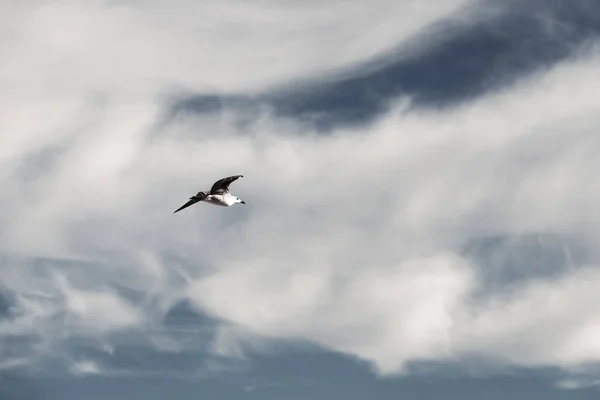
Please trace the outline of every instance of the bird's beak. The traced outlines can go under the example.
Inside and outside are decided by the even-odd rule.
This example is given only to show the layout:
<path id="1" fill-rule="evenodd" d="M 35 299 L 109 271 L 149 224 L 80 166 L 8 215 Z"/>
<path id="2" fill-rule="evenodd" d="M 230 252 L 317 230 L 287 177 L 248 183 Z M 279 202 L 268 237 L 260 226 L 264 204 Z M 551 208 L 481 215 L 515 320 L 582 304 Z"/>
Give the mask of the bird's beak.
<path id="1" fill-rule="evenodd" d="M 241 204 L 246 204 L 245 201 L 241 200 Z"/>

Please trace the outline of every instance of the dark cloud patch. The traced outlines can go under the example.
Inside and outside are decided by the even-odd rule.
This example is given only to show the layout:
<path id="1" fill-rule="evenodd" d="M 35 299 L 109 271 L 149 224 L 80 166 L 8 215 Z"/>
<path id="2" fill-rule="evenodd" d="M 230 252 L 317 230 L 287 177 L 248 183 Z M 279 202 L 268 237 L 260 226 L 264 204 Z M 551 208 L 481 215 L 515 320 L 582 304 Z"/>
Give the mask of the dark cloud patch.
<path id="1" fill-rule="evenodd" d="M 8 295 L 2 292 L 2 288 L 0 286 L 0 320 L 4 318 L 5 318 L 9 317 L 12 304 L 10 300 L 9 299 Z"/>
<path id="2" fill-rule="evenodd" d="M 561 390 L 552 383 L 560 374 L 554 371 L 540 371 L 514 370 L 500 376 L 465 377 L 448 374 L 434 378 L 424 375 L 380 379 L 374 376 L 369 369 L 347 357 L 331 353 L 295 353 L 274 357 L 253 357 L 251 370 L 234 374 L 225 372 L 211 377 L 188 379 L 159 376 L 142 376 L 123 378 L 102 376 L 72 377 L 37 377 L 34 381 L 14 374 L 1 381 L 0 393 L 8 399 L 23 400 L 37 399 L 52 400 L 124 398 L 135 400 L 142 399 L 146 400 L 170 398 L 184 399 L 196 399 L 201 396 L 223 399 L 275 399 L 280 400 L 345 398 L 350 400 L 370 398 L 380 400 L 404 398 L 430 400 L 442 398 L 455 399 L 476 399 L 503 400 L 507 398 L 518 400 L 546 399 L 551 400 L 592 400 L 598 397 L 597 388 L 586 388 L 578 390 Z"/>
<path id="3" fill-rule="evenodd" d="M 410 54 L 403 53 L 402 48 L 392 56 L 369 62 L 370 67 L 360 66 L 341 79 L 308 83 L 274 91 L 253 97 L 204 95 L 190 96 L 176 102 L 170 111 L 169 117 L 190 113 L 212 113 L 230 110 L 254 112 L 266 107 L 277 116 L 297 120 L 315 129 L 326 131 L 338 125 L 367 123 L 386 109 L 388 102 L 404 95 L 411 96 L 416 107 L 444 107 L 468 100 L 508 84 L 532 72 L 565 59 L 572 55 L 586 40 L 597 37 L 600 32 L 600 2 L 587 0 L 534 0 L 530 1 L 505 3 L 503 11 L 491 17 L 484 17 L 474 22 L 460 24 L 453 22 L 441 24 L 432 43 Z"/>
<path id="4" fill-rule="evenodd" d="M 551 280 L 558 279 L 565 273 L 596 261 L 591 243 L 582 237 L 546 234 L 529 234 L 527 235 L 508 235 L 486 236 L 474 238 L 463 246 L 462 255 L 468 259 L 473 260 L 473 264 L 479 267 L 478 274 L 481 280 L 479 291 L 486 295 L 492 294 L 500 290 L 530 284 L 532 280 Z"/>

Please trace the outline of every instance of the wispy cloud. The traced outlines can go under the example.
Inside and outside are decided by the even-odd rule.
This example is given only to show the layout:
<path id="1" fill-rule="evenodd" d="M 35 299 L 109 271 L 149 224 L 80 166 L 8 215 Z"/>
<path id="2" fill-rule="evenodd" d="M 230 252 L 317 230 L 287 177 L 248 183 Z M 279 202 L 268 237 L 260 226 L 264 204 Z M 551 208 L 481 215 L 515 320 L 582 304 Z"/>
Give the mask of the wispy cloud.
<path id="1" fill-rule="evenodd" d="M 576 390 L 584 388 L 600 387 L 600 380 L 596 379 L 591 380 L 587 379 L 588 380 L 582 379 L 571 378 L 567 379 L 561 380 L 556 384 L 559 388 L 567 390 Z"/>
<path id="2" fill-rule="evenodd" d="M 98 375 L 102 373 L 101 369 L 98 366 L 95 362 L 91 361 L 80 361 L 72 363 L 70 370 L 74 375 Z"/>
<path id="3" fill-rule="evenodd" d="M 438 19 L 468 4 L 462 1 L 413 1 L 368 3 L 241 3 L 176 1 L 166 10 L 156 2 L 126 2 L 108 7 L 100 3 L 70 1 L 58 3 L 17 3 L 7 6 L 0 43 L 1 140 L 0 249 L 7 256 L 1 265 L 0 284 L 11 306 L 0 322 L 0 337 L 30 337 L 38 346 L 24 346 L 17 356 L 60 357 L 58 349 L 81 337 L 105 349 L 125 335 L 170 349 L 184 348 L 196 332 L 162 330 L 166 313 L 182 300 L 215 319 L 214 351 L 222 355 L 262 350 L 261 344 L 279 340 L 306 341 L 369 361 L 383 374 L 402 372 L 413 361 L 459 360 L 472 356 L 509 365 L 570 367 L 600 361 L 600 351 L 591 339 L 600 333 L 594 309 L 599 278 L 596 210 L 600 195 L 597 179 L 600 116 L 598 103 L 600 54 L 592 44 L 573 57 L 517 83 L 445 110 L 407 108 L 413 99 L 408 94 L 389 105 L 390 109 L 367 127 L 342 126 L 321 137 L 299 120 L 280 119 L 268 111 L 254 110 L 241 128 L 236 113 L 186 115 L 158 127 L 157 120 L 169 105 L 162 96 L 175 87 L 202 93 L 254 93 L 376 57 Z M 569 259 L 549 278 L 542 267 L 515 286 L 499 281 L 496 290 L 480 293 L 494 260 L 467 256 L 464 249 L 485 239 L 484 235 L 511 238 L 526 234 L 567 238 L 586 248 L 585 262 Z M 226 174 L 243 173 L 235 188 L 248 202 L 247 206 L 224 210 L 200 206 L 173 217 L 172 210 L 187 196 Z M 102 364 L 89 357 L 70 366 L 73 373 L 99 373 Z M 0 341 L 0 356 L 10 348 Z M 529 265 L 519 252 L 511 256 Z"/>

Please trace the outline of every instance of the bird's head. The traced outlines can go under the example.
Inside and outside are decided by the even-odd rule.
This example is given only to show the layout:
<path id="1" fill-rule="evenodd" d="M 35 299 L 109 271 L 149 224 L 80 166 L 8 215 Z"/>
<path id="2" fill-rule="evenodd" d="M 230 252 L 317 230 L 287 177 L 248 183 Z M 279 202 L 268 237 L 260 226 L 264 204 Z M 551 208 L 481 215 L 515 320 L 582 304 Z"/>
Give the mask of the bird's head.
<path id="1" fill-rule="evenodd" d="M 246 204 L 245 201 L 242 200 L 238 197 L 236 197 L 236 203 L 245 204 Z"/>

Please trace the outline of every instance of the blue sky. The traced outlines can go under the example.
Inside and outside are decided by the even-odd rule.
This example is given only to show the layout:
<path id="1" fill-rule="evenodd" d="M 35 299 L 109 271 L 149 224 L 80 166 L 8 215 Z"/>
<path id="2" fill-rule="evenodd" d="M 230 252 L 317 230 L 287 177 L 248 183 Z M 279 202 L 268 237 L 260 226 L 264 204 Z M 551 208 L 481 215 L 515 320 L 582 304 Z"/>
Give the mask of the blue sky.
<path id="1" fill-rule="evenodd" d="M 240 1 L 29 1 L 0 4 L 0 185 L 0 399 L 190 399 L 194 398 L 251 399 L 596 399 L 600 394 L 600 322 L 596 314 L 600 280 L 598 150 L 600 71 L 600 2 L 588 0 L 528 0 L 516 1 L 422 0 L 342 2 Z M 200 204 L 173 215 L 172 211 L 220 177 L 243 173 L 230 189 L 248 204 L 227 209 Z"/>

